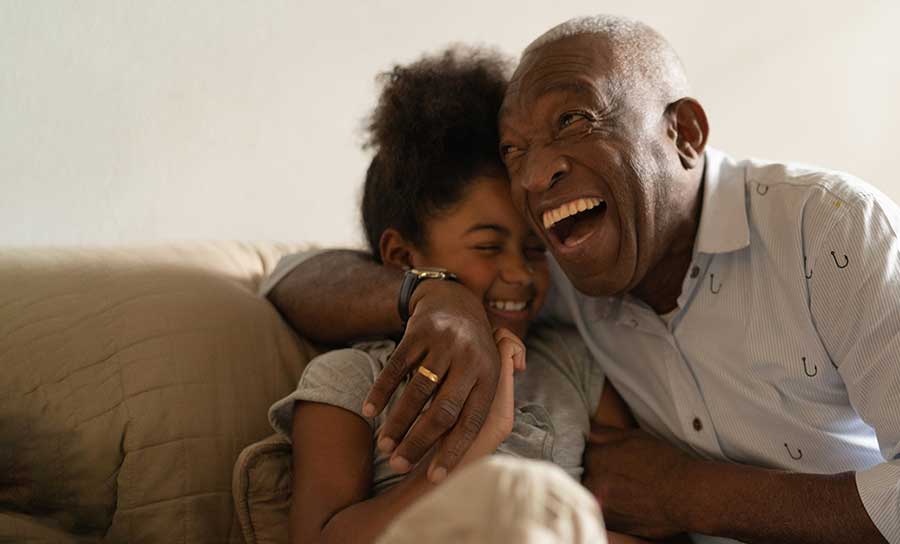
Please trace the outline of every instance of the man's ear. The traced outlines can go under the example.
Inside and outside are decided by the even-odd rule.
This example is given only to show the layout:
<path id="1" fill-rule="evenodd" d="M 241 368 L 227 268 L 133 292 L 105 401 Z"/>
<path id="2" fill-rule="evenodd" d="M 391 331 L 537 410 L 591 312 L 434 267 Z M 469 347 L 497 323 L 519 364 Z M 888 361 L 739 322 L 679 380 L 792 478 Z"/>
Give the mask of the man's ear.
<path id="1" fill-rule="evenodd" d="M 683 98 L 671 104 L 667 107 L 669 121 L 668 134 L 673 140 L 682 164 L 685 169 L 691 169 L 703 164 L 702 158 L 707 142 L 709 131 L 708 121 L 704 110 L 698 101 L 692 98 Z"/>
<path id="2" fill-rule="evenodd" d="M 382 260 L 384 264 L 398 268 L 403 268 L 412 267 L 412 255 L 413 247 L 395 228 L 388 228 L 383 232 L 379 242 L 379 246 Z"/>

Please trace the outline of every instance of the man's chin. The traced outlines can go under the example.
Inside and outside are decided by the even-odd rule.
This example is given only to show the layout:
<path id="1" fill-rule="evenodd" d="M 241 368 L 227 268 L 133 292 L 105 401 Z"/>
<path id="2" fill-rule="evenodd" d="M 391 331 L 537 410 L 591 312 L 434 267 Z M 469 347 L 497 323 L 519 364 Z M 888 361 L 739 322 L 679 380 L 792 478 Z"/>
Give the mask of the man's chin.
<path id="1" fill-rule="evenodd" d="M 570 262 L 559 261 L 559 265 L 577 290 L 586 295 L 594 297 L 613 296 L 624 294 L 630 289 L 630 283 L 625 274 L 619 274 L 617 268 L 603 270 L 602 265 L 598 263 Z M 602 270 L 598 273 L 591 274 L 590 270 Z"/>

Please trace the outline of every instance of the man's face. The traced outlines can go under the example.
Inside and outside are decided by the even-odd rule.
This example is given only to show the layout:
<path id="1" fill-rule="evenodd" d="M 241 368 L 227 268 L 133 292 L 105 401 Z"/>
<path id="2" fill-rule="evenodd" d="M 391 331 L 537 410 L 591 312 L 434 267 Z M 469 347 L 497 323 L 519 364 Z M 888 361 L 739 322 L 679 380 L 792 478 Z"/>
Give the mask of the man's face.
<path id="1" fill-rule="evenodd" d="M 501 153 L 510 177 L 513 201 L 546 243 L 576 288 L 590 295 L 606 295 L 626 292 L 635 287 L 664 252 L 663 226 L 672 169 L 678 163 L 663 121 L 666 104 L 652 98 L 660 94 L 617 79 L 607 43 L 591 35 L 579 35 L 548 45 L 526 56 L 514 74 L 500 114 Z"/>

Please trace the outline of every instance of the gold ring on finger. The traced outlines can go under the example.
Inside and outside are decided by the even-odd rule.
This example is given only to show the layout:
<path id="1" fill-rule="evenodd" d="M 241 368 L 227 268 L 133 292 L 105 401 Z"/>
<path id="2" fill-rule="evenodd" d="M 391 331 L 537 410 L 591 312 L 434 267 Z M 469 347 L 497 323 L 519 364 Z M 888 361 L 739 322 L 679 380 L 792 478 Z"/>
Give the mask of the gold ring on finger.
<path id="1" fill-rule="evenodd" d="M 433 372 L 429 370 L 423 366 L 419 366 L 417 370 L 419 374 L 421 374 L 434 383 L 439 383 L 439 376 Z"/>

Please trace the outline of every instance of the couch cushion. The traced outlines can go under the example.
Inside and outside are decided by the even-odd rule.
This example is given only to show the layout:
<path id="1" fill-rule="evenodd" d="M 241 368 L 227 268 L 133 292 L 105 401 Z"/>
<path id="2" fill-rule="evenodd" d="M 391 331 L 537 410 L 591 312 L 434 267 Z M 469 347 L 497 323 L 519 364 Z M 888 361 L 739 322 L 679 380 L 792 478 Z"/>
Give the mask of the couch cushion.
<path id="1" fill-rule="evenodd" d="M 288 544 L 288 521 L 292 490 L 292 449 L 289 440 L 281 434 L 275 434 L 262 441 L 253 444 L 244 449 L 235 464 L 233 479 L 233 495 L 238 518 L 247 544 Z"/>
<path id="2" fill-rule="evenodd" d="M 313 348 L 296 338 L 271 306 L 255 294 L 260 281 L 291 246 L 222 243 L 123 249 L 30 249 L 0 250 L 0 411 L 0 510 L 28 513 L 73 534 L 133 542 L 242 542 L 231 499 L 231 473 L 236 457 L 245 446 L 271 433 L 266 416 L 268 405 L 292 390 Z M 6 535 L 0 522 L 0 541 Z"/>
<path id="3" fill-rule="evenodd" d="M 58 524 L 51 520 L 39 518 L 24 514 L 0 512 L 0 527 L 2 527 L 0 542 L 12 542 L 18 544 L 80 544 L 96 542 L 97 538 L 79 537 L 59 528 Z"/>

